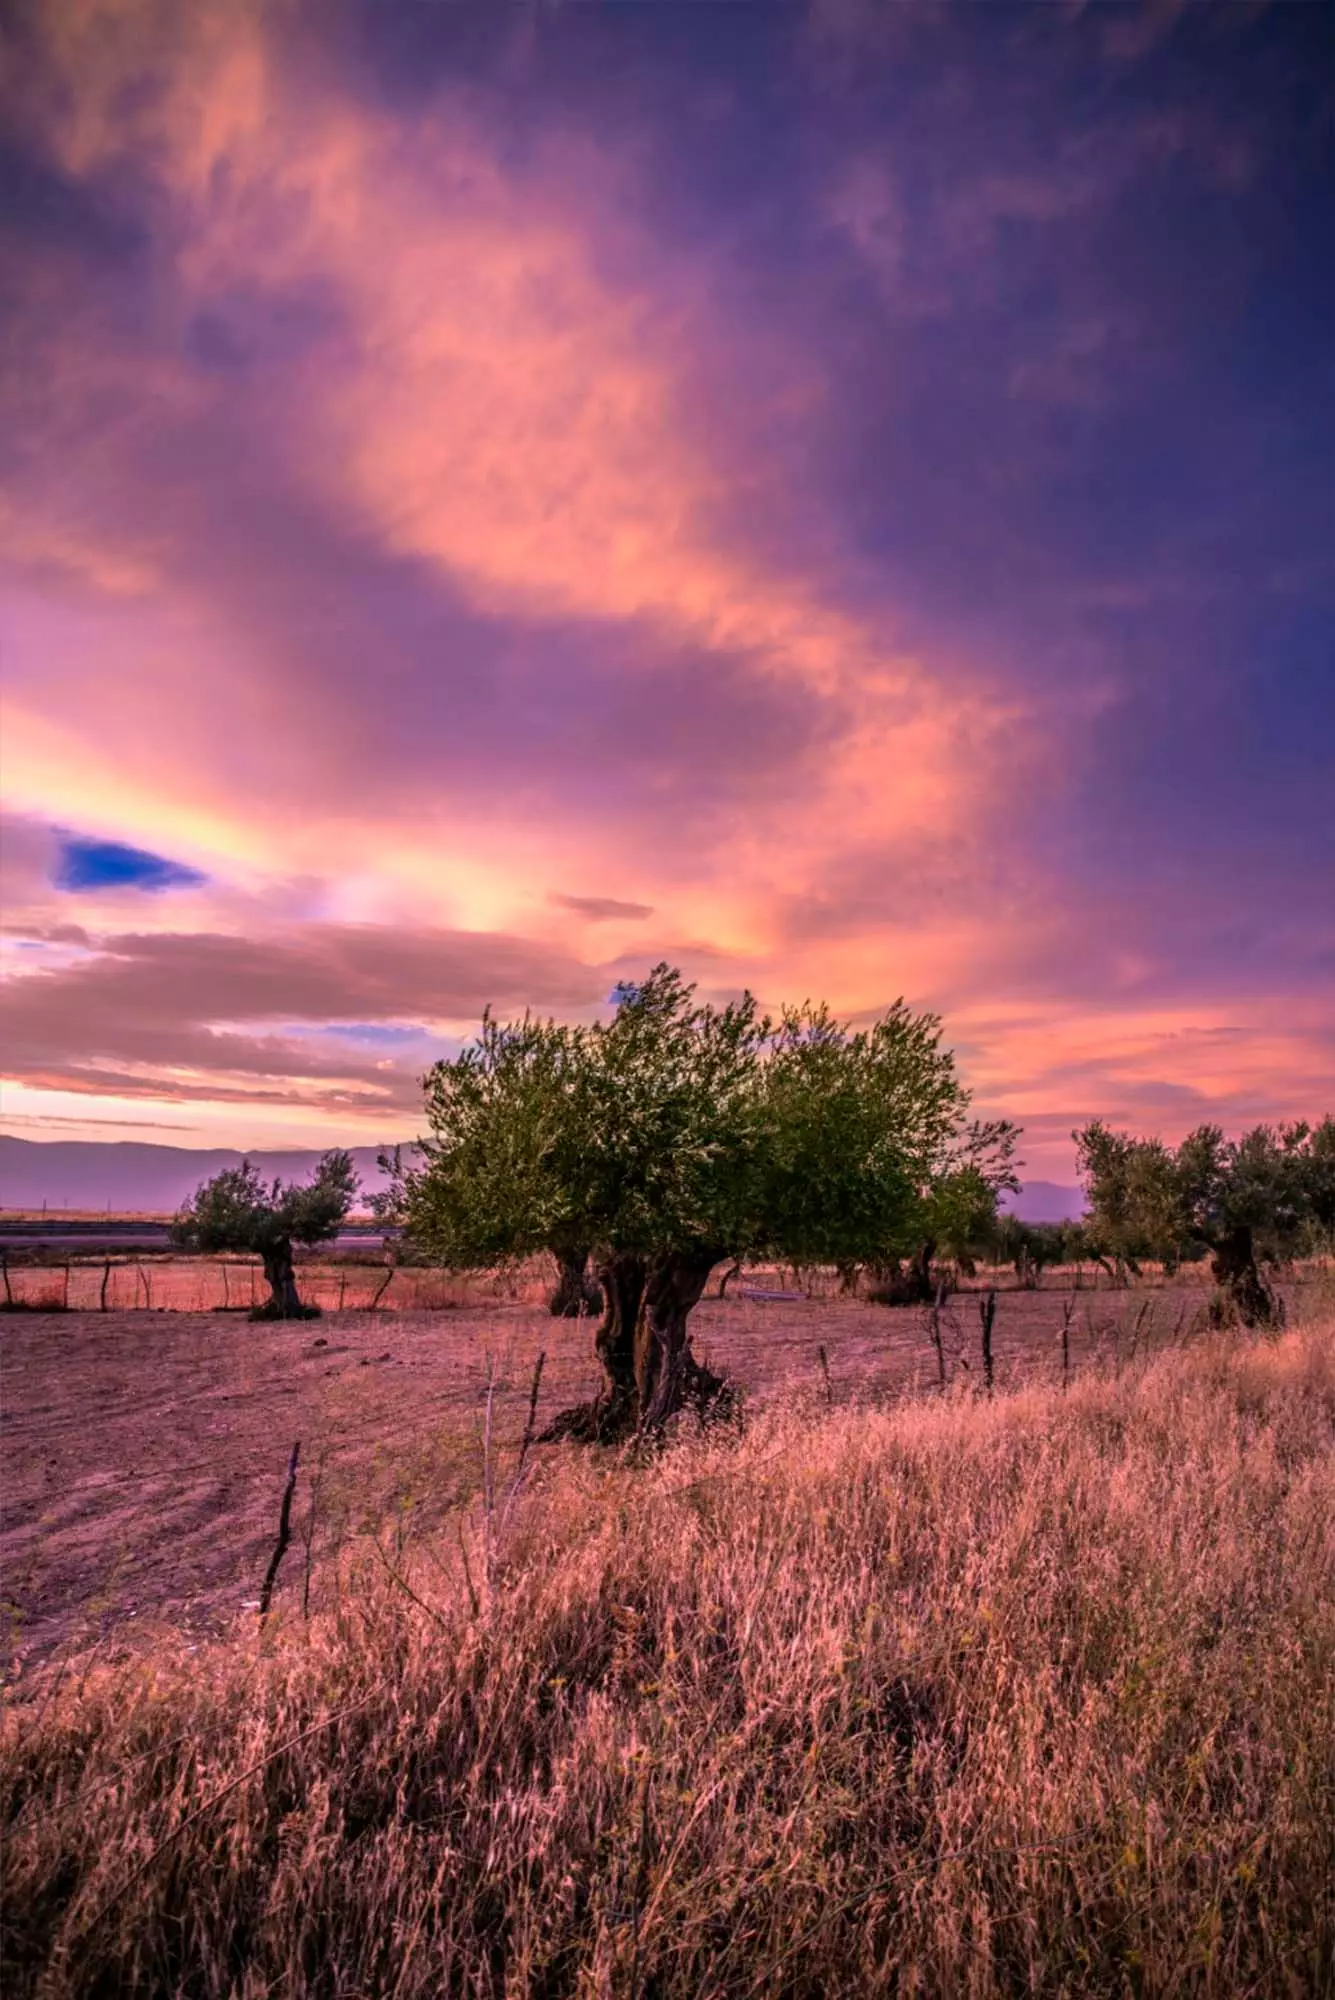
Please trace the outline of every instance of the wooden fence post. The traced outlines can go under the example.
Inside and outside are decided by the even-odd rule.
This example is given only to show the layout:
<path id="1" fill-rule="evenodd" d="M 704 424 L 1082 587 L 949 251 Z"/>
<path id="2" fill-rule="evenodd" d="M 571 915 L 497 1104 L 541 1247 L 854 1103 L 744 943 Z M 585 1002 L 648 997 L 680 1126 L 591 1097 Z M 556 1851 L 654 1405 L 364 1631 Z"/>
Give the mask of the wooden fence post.
<path id="1" fill-rule="evenodd" d="M 277 1541 L 264 1580 L 259 1603 L 259 1617 L 262 1622 L 268 1612 L 279 1567 L 291 1540 L 291 1508 L 296 1485 L 300 1445 L 300 1439 L 292 1447 L 287 1478 L 281 1505 Z"/>
<path id="2" fill-rule="evenodd" d="M 937 1356 L 938 1366 L 939 1386 L 944 1391 L 946 1384 L 946 1370 L 940 1320 L 940 1314 L 945 1292 L 944 1281 L 939 1281 L 934 1302 L 929 1317 L 929 1330 Z"/>
<path id="3" fill-rule="evenodd" d="M 995 1290 L 989 1290 L 981 1301 L 979 1309 L 982 1333 L 982 1355 L 984 1380 L 987 1393 L 991 1396 L 993 1389 L 993 1361 L 992 1338 L 996 1312 L 997 1295 Z"/>

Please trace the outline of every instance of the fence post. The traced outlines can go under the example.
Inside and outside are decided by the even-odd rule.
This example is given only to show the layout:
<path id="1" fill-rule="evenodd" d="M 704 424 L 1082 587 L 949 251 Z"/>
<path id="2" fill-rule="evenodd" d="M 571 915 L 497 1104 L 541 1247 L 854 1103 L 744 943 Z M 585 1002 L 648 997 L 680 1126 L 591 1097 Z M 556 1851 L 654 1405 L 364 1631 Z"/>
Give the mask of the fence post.
<path id="1" fill-rule="evenodd" d="M 259 1617 L 262 1622 L 268 1612 L 279 1567 L 291 1539 L 290 1521 L 292 1502 L 296 1486 L 300 1444 L 299 1439 L 293 1445 L 289 1463 L 287 1479 L 281 1505 L 277 1542 L 263 1584 L 259 1606 Z"/>
<path id="2" fill-rule="evenodd" d="M 929 1317 L 929 1330 L 936 1353 L 938 1365 L 939 1386 L 944 1391 L 946 1384 L 946 1371 L 940 1321 L 940 1314 L 945 1292 L 944 1281 L 938 1281 L 936 1295 Z"/>
<path id="3" fill-rule="evenodd" d="M 980 1317 L 982 1333 L 982 1355 L 984 1380 L 987 1393 L 991 1396 L 993 1389 L 993 1360 L 992 1337 L 996 1311 L 997 1293 L 990 1289 L 980 1303 Z"/>

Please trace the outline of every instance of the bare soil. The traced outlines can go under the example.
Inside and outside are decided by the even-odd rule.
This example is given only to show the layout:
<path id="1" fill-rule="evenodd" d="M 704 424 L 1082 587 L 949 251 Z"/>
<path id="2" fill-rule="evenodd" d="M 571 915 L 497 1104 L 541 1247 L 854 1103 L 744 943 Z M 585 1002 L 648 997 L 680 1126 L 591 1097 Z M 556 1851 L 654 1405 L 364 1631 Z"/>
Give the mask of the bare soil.
<path id="1" fill-rule="evenodd" d="M 294 1545 L 286 1559 L 275 1605 L 299 1613 L 308 1568 L 317 1594 L 337 1571 L 336 1552 L 369 1531 L 395 1538 L 433 1523 L 479 1490 L 488 1371 L 494 1382 L 494 1441 L 502 1466 L 511 1460 L 523 1427 L 535 1358 L 545 1350 L 539 1422 L 596 1388 L 590 1327 L 553 1319 L 533 1300 L 436 1312 L 345 1311 L 306 1323 L 254 1324 L 241 1314 L 145 1311 L 21 1313 L 0 1317 L 2 1491 L 0 1495 L 0 1571 L 11 1674 L 65 1647 L 119 1649 L 153 1626 L 215 1631 L 252 1611 L 271 1549 L 291 1444 L 302 1443 Z M 754 1401 L 826 1393 L 823 1347 L 833 1401 L 878 1400 L 938 1391 L 938 1362 L 925 1311 L 836 1298 L 767 1301 L 734 1296 L 703 1301 L 692 1321 L 696 1353 L 730 1375 Z M 1073 1372 L 1100 1360 L 1112 1366 L 1185 1336 L 1207 1297 L 1200 1281 L 1129 1291 L 1001 1290 L 993 1339 L 997 1387 L 1060 1378 L 1062 1314 L 1070 1305 L 1069 1354 Z M 979 1294 L 959 1293 L 942 1313 L 944 1366 L 952 1385 L 981 1385 Z"/>

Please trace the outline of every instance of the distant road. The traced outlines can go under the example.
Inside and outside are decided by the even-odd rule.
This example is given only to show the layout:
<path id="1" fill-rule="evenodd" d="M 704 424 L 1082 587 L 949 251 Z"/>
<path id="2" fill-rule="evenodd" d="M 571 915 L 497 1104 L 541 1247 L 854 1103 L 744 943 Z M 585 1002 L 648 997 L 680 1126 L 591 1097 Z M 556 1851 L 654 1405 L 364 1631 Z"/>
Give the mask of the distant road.
<path id="1" fill-rule="evenodd" d="M 86 1218 L 64 1221 L 54 1218 L 39 1222 L 28 1219 L 10 1221 L 0 1216 L 0 1249 L 17 1248 L 66 1249 L 73 1251 L 103 1251 L 155 1249 L 162 1250 L 170 1248 L 169 1227 L 165 1222 L 121 1221 L 111 1218 L 104 1222 Z M 376 1224 L 344 1231 L 327 1247 L 335 1250 L 374 1247 L 384 1241 L 384 1232 Z"/>

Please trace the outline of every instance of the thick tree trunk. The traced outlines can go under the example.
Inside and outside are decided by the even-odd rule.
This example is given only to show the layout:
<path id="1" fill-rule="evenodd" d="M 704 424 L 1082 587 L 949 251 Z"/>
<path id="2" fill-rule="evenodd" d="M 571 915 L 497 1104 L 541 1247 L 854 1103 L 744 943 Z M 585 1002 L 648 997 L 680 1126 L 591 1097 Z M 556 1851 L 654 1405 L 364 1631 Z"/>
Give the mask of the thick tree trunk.
<path id="1" fill-rule="evenodd" d="M 917 1245 L 917 1254 L 909 1267 L 913 1281 L 913 1295 L 918 1306 L 928 1306 L 938 1293 L 931 1272 L 931 1261 L 937 1252 L 934 1236 L 930 1236 L 924 1244 Z"/>
<path id="2" fill-rule="evenodd" d="M 261 1252 L 265 1276 L 271 1290 L 271 1299 L 266 1310 L 268 1316 L 283 1318 L 304 1316 L 304 1310 L 296 1288 L 291 1241 L 282 1239 L 276 1243 L 265 1247 Z"/>
<path id="3" fill-rule="evenodd" d="M 1213 1243 L 1212 1273 L 1227 1301 L 1243 1325 L 1251 1328 L 1273 1326 L 1283 1321 L 1282 1305 L 1260 1271 L 1256 1261 L 1251 1227 L 1238 1226 Z"/>
<path id="4" fill-rule="evenodd" d="M 590 1282 L 588 1271 L 589 1251 L 583 1247 L 554 1251 L 558 1265 L 558 1282 L 548 1301 L 552 1316 L 576 1318 L 600 1311 L 603 1300 L 597 1287 Z"/>
<path id="5" fill-rule="evenodd" d="M 645 1260 L 624 1256 L 602 1260 L 596 1269 L 605 1305 L 594 1340 L 604 1382 L 594 1402 L 561 1412 L 544 1433 L 542 1442 L 566 1438 L 588 1443 L 613 1443 L 635 1435 L 656 1432 L 684 1406 L 720 1414 L 732 1406 L 731 1395 L 724 1381 L 695 1361 L 686 1324 L 719 1258 L 710 1250 Z"/>
<path id="6" fill-rule="evenodd" d="M 566 1437 L 582 1442 L 610 1442 L 630 1434 L 636 1425 L 635 1333 L 645 1289 L 646 1265 L 642 1259 L 621 1256 L 601 1259 L 596 1270 L 602 1293 L 602 1316 L 593 1341 L 603 1375 L 603 1385 L 593 1402 L 562 1411 L 543 1434 L 541 1442 Z"/>
<path id="7" fill-rule="evenodd" d="M 642 1306 L 635 1331 L 634 1362 L 638 1430 L 642 1433 L 654 1433 L 688 1404 L 703 1412 L 716 1407 L 728 1397 L 725 1383 L 695 1361 L 689 1340 L 688 1317 L 702 1294 L 719 1254 L 711 1248 L 654 1259 L 647 1276 Z"/>
<path id="8" fill-rule="evenodd" d="M 911 1258 L 878 1267 L 870 1298 L 877 1303 L 893 1306 L 933 1304 L 943 1281 L 934 1273 L 933 1262 L 936 1244 L 929 1240 Z"/>
<path id="9" fill-rule="evenodd" d="M 647 1275 L 647 1264 L 640 1258 L 621 1257 L 604 1261 L 597 1270 L 604 1297 L 604 1312 L 595 1335 L 595 1349 L 605 1378 L 599 1399 L 614 1429 L 628 1429 L 633 1422 L 636 1392 L 635 1367 L 636 1328 L 641 1314 Z"/>

